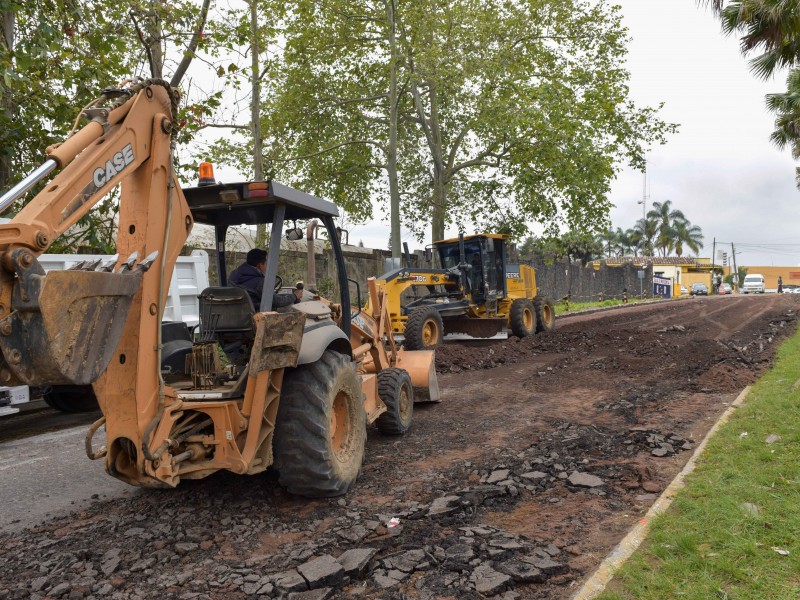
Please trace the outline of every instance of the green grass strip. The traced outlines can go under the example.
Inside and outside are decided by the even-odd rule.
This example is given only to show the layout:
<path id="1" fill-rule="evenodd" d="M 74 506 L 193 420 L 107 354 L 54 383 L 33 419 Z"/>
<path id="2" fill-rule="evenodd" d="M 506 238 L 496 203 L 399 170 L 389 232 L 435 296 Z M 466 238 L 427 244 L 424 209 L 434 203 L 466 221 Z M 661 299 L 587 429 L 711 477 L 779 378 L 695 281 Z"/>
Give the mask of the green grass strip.
<path id="1" fill-rule="evenodd" d="M 710 441 L 705 451 L 699 458 L 696 470 L 687 477 L 687 485 L 666 513 L 655 519 L 649 537 L 617 574 L 605 592 L 598 597 L 604 600 L 637 599 L 777 599 L 800 598 L 800 333 L 781 344 L 774 367 L 754 385 L 745 403 Z M 767 444 L 767 438 L 776 435 L 781 439 Z"/>

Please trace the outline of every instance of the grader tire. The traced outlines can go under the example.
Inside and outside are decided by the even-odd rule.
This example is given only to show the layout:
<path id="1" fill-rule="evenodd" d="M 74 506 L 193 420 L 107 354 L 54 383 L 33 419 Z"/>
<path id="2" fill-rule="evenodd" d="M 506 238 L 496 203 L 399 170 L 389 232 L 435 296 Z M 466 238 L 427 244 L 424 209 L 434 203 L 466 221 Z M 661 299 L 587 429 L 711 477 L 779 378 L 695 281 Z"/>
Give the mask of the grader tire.
<path id="1" fill-rule="evenodd" d="M 537 319 L 533 303 L 529 299 L 519 298 L 514 300 L 510 308 L 509 315 L 509 324 L 513 335 L 522 338 L 536 334 L 537 324 Z"/>
<path id="2" fill-rule="evenodd" d="M 533 302 L 536 311 L 537 323 L 537 333 L 542 332 L 549 332 L 553 330 L 555 325 L 555 312 L 553 300 L 546 296 L 542 297 L 538 295 Z"/>
<path id="3" fill-rule="evenodd" d="M 59 411 L 72 414 L 91 412 L 99 410 L 99 405 L 95 395 L 91 386 L 79 386 L 53 386 L 43 393 L 43 399 L 50 407 Z"/>
<path id="4" fill-rule="evenodd" d="M 431 349 L 438 345 L 442 342 L 444 326 L 440 313 L 434 307 L 421 307 L 414 310 L 410 313 L 406 322 L 404 333 L 404 345 L 407 350 L 420 350 Z"/>
<path id="5" fill-rule="evenodd" d="M 402 435 L 408 430 L 412 422 L 414 402 L 413 384 L 409 375 L 405 370 L 397 368 L 388 368 L 377 373 L 378 395 L 387 407 L 387 411 L 380 415 L 375 423 L 381 433 L 387 435 Z"/>
<path id="6" fill-rule="evenodd" d="M 366 437 L 366 415 L 363 404 L 361 382 L 350 359 L 328 349 L 317 362 L 301 366 L 285 373 L 274 436 L 275 466 L 279 473 L 279 481 L 290 493 L 308 497 L 331 497 L 345 494 L 357 479 L 363 462 Z"/>

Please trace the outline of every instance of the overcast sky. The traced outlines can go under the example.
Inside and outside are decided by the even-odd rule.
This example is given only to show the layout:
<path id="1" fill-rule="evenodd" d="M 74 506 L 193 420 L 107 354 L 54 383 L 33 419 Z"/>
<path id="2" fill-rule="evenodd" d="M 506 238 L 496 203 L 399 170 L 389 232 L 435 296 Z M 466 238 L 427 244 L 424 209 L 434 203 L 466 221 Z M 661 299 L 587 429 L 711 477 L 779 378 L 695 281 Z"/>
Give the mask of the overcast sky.
<path id="1" fill-rule="evenodd" d="M 765 109 L 764 94 L 785 90 L 785 75 L 767 83 L 756 79 L 749 73 L 746 60 L 739 51 L 737 38 L 723 38 L 718 22 L 707 8 L 698 7 L 695 0 L 618 0 L 632 38 L 628 61 L 633 99 L 644 106 L 665 102 L 662 118 L 680 124 L 680 132 L 648 155 L 648 209 L 653 201 L 671 200 L 693 224 L 701 226 L 707 243 L 699 255 L 711 257 L 714 236 L 730 250 L 730 242 L 737 244 L 737 262 L 741 265 L 800 265 L 800 194 L 794 185 L 794 163 L 788 151 L 779 151 L 768 142 L 774 119 Z M 615 206 L 611 213 L 612 226 L 628 229 L 642 216 L 643 173 L 625 170 L 614 184 L 611 198 Z M 386 247 L 388 222 L 352 227 L 351 241 L 363 240 L 368 246 Z"/>

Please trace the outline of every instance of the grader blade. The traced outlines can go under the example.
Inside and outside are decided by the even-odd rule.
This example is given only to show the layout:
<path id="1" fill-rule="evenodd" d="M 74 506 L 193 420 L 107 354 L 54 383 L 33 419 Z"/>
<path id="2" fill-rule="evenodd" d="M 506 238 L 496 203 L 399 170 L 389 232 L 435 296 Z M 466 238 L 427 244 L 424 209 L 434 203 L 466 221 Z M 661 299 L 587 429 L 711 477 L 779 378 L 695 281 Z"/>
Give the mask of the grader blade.
<path id="1" fill-rule="evenodd" d="M 8 366 L 21 382 L 31 385 L 91 384 L 105 370 L 117 346 L 134 297 L 142 281 L 141 273 L 118 274 L 92 271 L 71 270 L 53 272 L 24 279 L 17 279 L 12 300 L 13 311 L 0 322 L 0 348 Z"/>
<path id="2" fill-rule="evenodd" d="M 456 333 L 462 333 L 477 338 L 490 338 L 502 331 L 506 323 L 505 318 L 465 318 L 449 318 L 444 320 L 444 331 L 445 335 Z"/>

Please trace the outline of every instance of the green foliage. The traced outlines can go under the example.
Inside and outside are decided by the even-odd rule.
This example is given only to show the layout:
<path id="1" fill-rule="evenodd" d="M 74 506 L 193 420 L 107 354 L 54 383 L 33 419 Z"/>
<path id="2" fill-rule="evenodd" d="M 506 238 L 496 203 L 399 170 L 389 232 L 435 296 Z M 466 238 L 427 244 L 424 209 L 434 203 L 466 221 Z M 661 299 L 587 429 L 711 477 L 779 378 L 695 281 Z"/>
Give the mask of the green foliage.
<path id="1" fill-rule="evenodd" d="M 132 38 L 124 6 L 103 0 L 43 0 L 24 2 L 4 0 L 0 5 L 0 18 L 12 27 L 13 40 L 0 39 L 0 155 L 4 169 L 0 169 L 0 189 L 20 179 L 29 171 L 43 162 L 45 148 L 65 137 L 81 108 L 98 95 L 99 90 L 113 86 L 133 70 L 134 57 L 131 53 Z"/>
<path id="2" fill-rule="evenodd" d="M 646 146 L 662 142 L 675 127 L 659 120 L 656 109 L 636 107 L 628 98 L 628 73 L 622 66 L 628 40 L 618 9 L 605 2 L 579 1 L 485 3 L 477 0 L 435 1 L 271 0 L 264 5 L 285 43 L 283 52 L 269 65 L 264 116 L 269 172 L 338 203 L 358 220 L 372 217 L 372 199 L 392 196 L 392 157 L 397 157 L 397 183 L 405 224 L 420 236 L 426 223 L 433 223 L 433 237 L 438 238 L 447 222 L 475 230 L 504 230 L 520 236 L 535 219 L 546 224 L 551 235 L 563 224 L 580 231 L 592 230 L 606 218 L 610 205 L 607 198 L 610 182 L 624 161 L 640 166 Z M 246 142 L 224 140 L 214 150 L 244 165 Z M 393 81 L 398 84 L 393 102 Z"/>
<path id="3" fill-rule="evenodd" d="M 558 237 L 527 238 L 517 250 L 521 260 L 529 261 L 535 258 L 550 264 L 566 258 L 570 262 L 579 262 L 585 266 L 594 259 L 603 255 L 603 245 L 590 234 L 574 232 L 568 232 Z"/>
<path id="4" fill-rule="evenodd" d="M 800 62 L 800 3 L 790 0 L 734 0 L 727 3 L 723 0 L 706 0 L 719 15 L 725 35 L 737 34 L 741 36 L 741 49 L 743 53 L 762 52 L 750 60 L 751 71 L 760 78 L 767 79 L 783 68 L 789 69 L 786 92 L 766 95 L 767 108 L 776 114 L 775 128 L 770 138 L 780 149 L 789 146 L 795 159 L 800 158 L 800 113 L 798 97 L 800 90 L 800 72 L 797 67 Z M 800 169 L 796 169 L 797 184 L 800 188 Z"/>
<path id="5" fill-rule="evenodd" d="M 738 267 L 738 271 L 736 275 L 732 273 L 728 275 L 724 278 L 724 281 L 729 284 L 738 288 L 742 286 L 744 279 L 748 273 L 748 269 L 744 267 Z"/>

